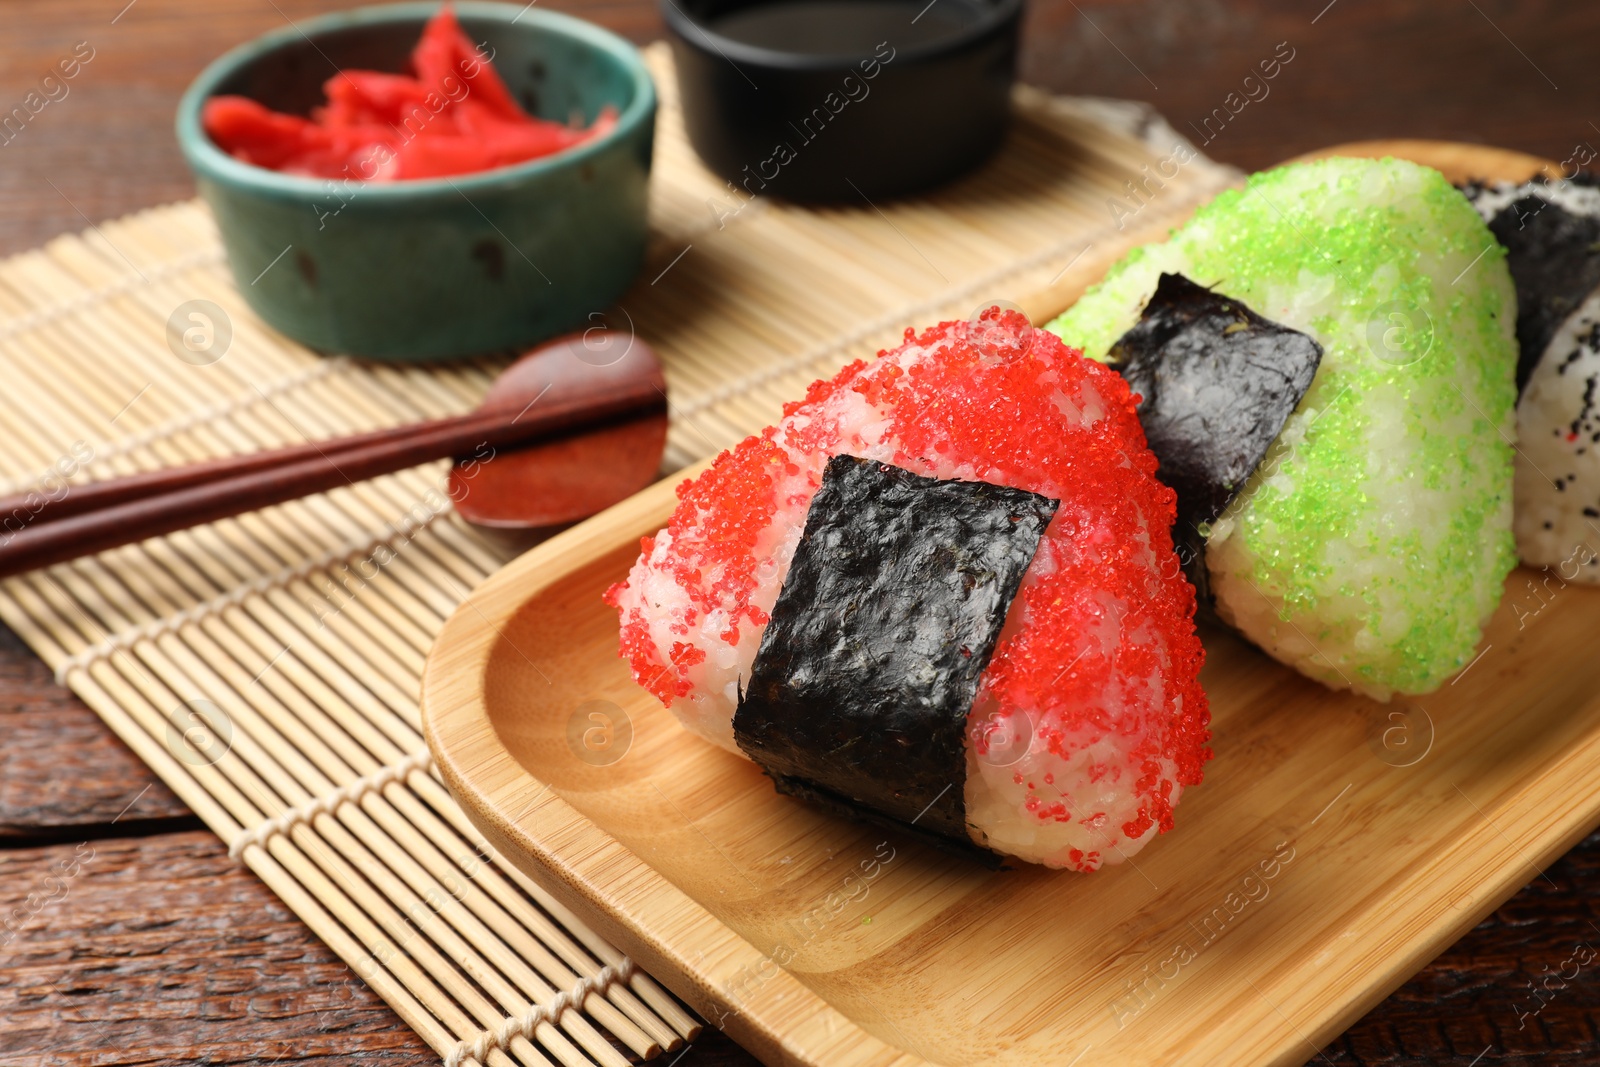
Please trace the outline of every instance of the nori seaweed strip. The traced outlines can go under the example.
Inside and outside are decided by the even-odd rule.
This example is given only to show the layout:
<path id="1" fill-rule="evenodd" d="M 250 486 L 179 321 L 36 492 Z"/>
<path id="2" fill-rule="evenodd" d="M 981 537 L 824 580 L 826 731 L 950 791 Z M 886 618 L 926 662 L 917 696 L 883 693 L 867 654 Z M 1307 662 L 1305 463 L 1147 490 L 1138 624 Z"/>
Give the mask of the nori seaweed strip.
<path id="1" fill-rule="evenodd" d="M 1262 318 L 1245 306 L 1176 274 L 1164 273 L 1140 320 L 1112 346 L 1107 361 L 1142 398 L 1137 411 L 1150 447 L 1159 461 L 1158 478 L 1177 493 L 1176 545 L 1180 559 L 1205 602 L 1207 589 L 1203 553 L 1208 524 L 1220 516 L 1264 459 L 1270 447 L 1312 383 L 1322 355 L 1321 345 L 1305 334 Z"/>
<path id="2" fill-rule="evenodd" d="M 1600 284 L 1600 217 L 1578 214 L 1540 195 L 1551 184 L 1537 179 L 1518 188 L 1521 195 L 1486 219 L 1493 235 L 1508 250 L 1507 262 L 1517 294 L 1518 314 L 1516 328 L 1519 350 L 1516 378 L 1519 396 L 1559 328 Z M 1496 190 L 1478 183 L 1469 183 L 1461 188 L 1476 208 L 1480 199 Z M 1600 184 L 1596 176 L 1582 173 L 1565 180 L 1570 185 L 1593 188 Z"/>
<path id="3" fill-rule="evenodd" d="M 739 747 L 774 779 L 777 790 L 868 821 L 887 824 L 993 863 L 994 855 L 971 842 L 965 821 L 966 720 L 1012 600 L 1059 502 L 1034 493 L 986 483 L 926 478 L 884 463 L 838 455 L 830 461 L 808 511 L 803 535 L 767 625 L 732 724 Z"/>

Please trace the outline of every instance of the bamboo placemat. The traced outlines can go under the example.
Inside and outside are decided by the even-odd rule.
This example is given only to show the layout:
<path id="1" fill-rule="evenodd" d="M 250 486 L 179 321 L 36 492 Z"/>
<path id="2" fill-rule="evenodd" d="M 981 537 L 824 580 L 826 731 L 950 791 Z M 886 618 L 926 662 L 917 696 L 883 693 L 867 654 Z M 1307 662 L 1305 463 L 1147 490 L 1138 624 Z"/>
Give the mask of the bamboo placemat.
<path id="1" fill-rule="evenodd" d="M 465 593 L 509 558 L 509 549 L 461 522 L 442 493 L 444 464 L 434 464 L 8 580 L 0 586 L 0 615 L 310 927 L 451 1064 L 617 1066 L 680 1046 L 700 1025 L 671 996 L 519 871 L 493 854 L 434 776 L 421 737 L 416 695 L 430 639 Z M 705 456 L 765 424 L 815 376 L 898 340 L 901 331 L 1044 286 L 1130 217 L 1180 216 L 1238 176 L 1198 156 L 1165 177 L 1178 136 L 1145 108 L 1018 91 L 1015 127 L 998 159 L 978 174 L 918 202 L 805 209 L 742 196 L 699 166 L 685 140 L 667 51 L 648 49 L 662 99 L 652 190 L 652 246 L 642 278 L 607 319 L 632 324 L 665 358 L 672 404 L 669 470 Z M 235 291 L 208 211 L 192 202 L 139 212 L 0 263 L 0 478 L 52 494 L 68 483 L 459 412 L 473 406 L 504 360 L 419 368 L 320 357 L 263 327 Z M 222 307 L 233 331 L 222 357 L 204 365 L 179 358 L 168 340 L 168 316 L 197 298 Z"/>

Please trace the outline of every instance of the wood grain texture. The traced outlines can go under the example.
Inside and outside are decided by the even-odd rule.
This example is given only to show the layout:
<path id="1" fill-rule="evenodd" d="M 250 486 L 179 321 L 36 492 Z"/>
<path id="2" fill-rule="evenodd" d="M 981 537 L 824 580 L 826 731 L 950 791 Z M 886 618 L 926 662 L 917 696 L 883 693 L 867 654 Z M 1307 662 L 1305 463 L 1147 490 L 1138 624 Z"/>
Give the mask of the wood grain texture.
<path id="1" fill-rule="evenodd" d="M 188 809 L 80 700 L 55 684 L 48 670 L 9 629 L 0 626 L 0 779 L 0 848 L 28 843 L 125 834 L 131 829 L 154 830 L 184 819 L 176 828 L 193 828 Z"/>
<path id="2" fill-rule="evenodd" d="M 22 925 L 17 941 L 0 948 L 0 1061 L 8 1065 L 149 1065 L 200 1062 L 257 1067 L 313 1061 L 333 1067 L 431 1067 L 438 1061 L 358 983 L 346 987 L 344 967 L 256 881 L 228 861 L 208 833 L 186 833 L 137 841 L 91 842 L 97 853 L 66 897 Z M 1600 945 L 1590 921 L 1600 922 L 1589 887 L 1600 881 L 1600 835 L 1593 835 L 1529 885 L 1325 1050 L 1336 1064 L 1383 1067 L 1433 1063 L 1463 1065 L 1492 1044 L 1481 1064 L 1568 1065 L 1593 1063 L 1593 1021 L 1600 1016 L 1600 984 L 1589 971 L 1566 983 L 1520 1031 L 1517 1011 L 1531 1006 L 1528 983 L 1548 976 L 1579 941 Z M 68 846 L 0 852 L 0 916 L 9 915 L 76 848 Z M 707 1030 L 682 1057 L 677 1067 L 752 1067 L 757 1062 L 719 1031 Z M 224 998 L 213 973 L 249 974 L 249 986 Z M 166 904 L 168 916 L 153 924 L 143 900 Z M 108 1019 L 116 1021 L 115 1043 L 95 1038 Z M 136 1014 L 129 985 L 151 1006 Z M 183 1020 L 183 1043 L 172 1040 L 173 1019 Z"/>
<path id="3" fill-rule="evenodd" d="M 1053 91 L 1147 100 L 1213 158 L 1253 170 L 1330 143 L 1388 137 L 1416 137 L 1500 146 L 1562 160 L 1579 141 L 1600 145 L 1587 105 L 1600 89 L 1600 72 L 1588 54 L 1598 19 L 1593 7 L 1554 0 L 1392 0 L 1198 0 L 1186 4 L 1156 0 L 1047 0 L 1029 5 L 1024 25 L 1023 78 Z M 1213 109 L 1226 106 L 1238 112 L 1208 144 L 1194 130 Z M 1259 63 L 1272 57 L 1282 41 L 1295 56 L 1265 87 L 1259 84 Z M 1228 106 L 1226 94 L 1249 92 L 1262 99 Z M 1258 83 L 1248 88 L 1242 80 L 1254 72 Z"/>
<path id="4" fill-rule="evenodd" d="M 584 518 L 651 482 L 658 471 L 666 434 L 665 383 L 653 353 L 641 342 L 632 360 L 602 369 L 572 357 L 563 343 L 524 356 L 498 379 L 508 402 L 463 414 L 175 466 L 68 487 L 0 543 L 0 576 L 7 577 L 323 492 L 453 456 L 480 457 L 472 470 L 499 471 L 501 478 L 474 486 L 481 496 L 501 482 L 509 482 L 515 495 L 500 505 L 512 518 L 506 525 L 549 526 Z M 575 499 L 549 499 L 549 494 L 517 492 L 525 484 L 584 486 L 595 481 L 589 474 L 592 452 L 522 446 L 557 445 L 586 437 L 604 453 L 609 438 L 618 453 L 638 442 L 631 426 L 642 420 L 654 431 L 657 447 L 636 457 L 633 478 L 624 478 L 613 495 L 578 492 Z M 27 492 L 0 500 L 0 514 L 29 514 Z M 505 467 L 531 467 L 520 479 L 505 475 Z"/>
<path id="5" fill-rule="evenodd" d="M 304 583 L 315 598 L 394 526 L 393 509 L 433 493 L 435 472 L 418 469 L 285 506 L 275 526 L 256 515 L 125 552 L 107 577 L 138 592 L 106 596 L 87 563 L 8 584 L 0 609 L 223 840 L 243 844 L 242 859 L 442 1055 L 576 981 L 525 939 L 511 945 L 480 927 L 514 932 L 483 898 L 418 916 L 417 897 L 448 901 L 452 843 L 422 871 L 409 864 L 425 830 L 403 824 L 377 839 L 350 804 L 254 847 L 240 833 L 419 749 L 413 691 L 431 635 L 458 598 L 506 561 L 451 518 L 430 525 L 373 580 L 374 591 L 324 618 L 300 597 Z M 815 211 L 766 201 L 721 230 L 706 201 L 726 189 L 692 161 L 673 96 L 669 52 L 657 46 L 647 56 L 663 89 L 652 208 L 661 271 L 644 273 L 627 305 L 670 364 L 680 455 L 703 456 L 747 433 L 817 373 L 894 341 L 906 323 L 935 313 L 964 315 L 999 286 L 1040 284 L 1101 231 L 1100 204 L 1153 157 L 1150 148 L 1101 124 L 1085 105 L 1019 90 L 1015 137 L 983 173 L 922 202 Z M 62 317 L 20 331 L 52 338 L 41 361 L 22 343 L 7 344 L 12 433 L 8 474 L 23 478 L 77 433 L 98 435 L 125 412 L 119 435 L 155 432 L 246 383 L 290 381 L 293 416 L 245 396 L 248 407 L 169 438 L 139 466 L 218 454 L 218 442 L 259 447 L 383 424 L 401 410 L 442 414 L 482 395 L 491 367 L 380 369 L 327 360 L 279 343 L 241 312 L 223 383 L 200 380 L 166 353 L 163 298 L 137 285 L 133 302 L 116 300 L 132 277 L 115 252 L 124 246 L 155 272 L 171 261 L 218 299 L 237 300 L 212 244 L 199 262 L 170 236 L 211 232 L 204 207 L 191 201 L 117 220 L 5 263 L 8 284 L 65 303 Z M 619 989 L 586 997 L 583 1008 L 638 1055 L 673 1052 L 699 1028 L 640 975 L 628 981 L 662 1018 L 626 1020 L 604 1006 Z M 623 1065 L 589 1022 L 570 1013 L 533 1034 L 560 1062 Z M 1194 206 L 1234 176 L 1198 159 L 1164 189 L 1163 213 Z M 231 748 L 221 726 L 195 740 L 172 721 L 175 698 L 212 700 L 234 725 Z M 238 580 L 262 571 L 269 573 L 244 588 L 245 604 L 233 611 Z M 616 965 L 621 954 L 581 932 L 595 953 Z M 409 872 L 386 874 L 362 842 Z M 552 901 L 543 904 L 573 931 L 583 927 Z M 77 313 L 83 285 L 95 294 L 89 315 Z M 354 547 L 323 548 L 356 529 Z M 41 277 L 36 267 L 57 262 L 70 269 Z M 431 778 L 413 772 L 407 787 L 430 788 Z M 464 820 L 448 798 L 431 807 Z M 183 610 L 177 634 L 163 622 Z M 275 565 L 306 560 L 273 578 Z M 138 651 L 112 654 L 126 640 Z"/>
<path id="6" fill-rule="evenodd" d="M 10 917 L 20 908 L 27 918 L 0 935 L 6 980 L 0 983 L 0 1062 L 18 1067 L 49 1064 L 148 1065 L 168 1063 L 255 1064 L 316 1062 L 360 1067 L 438 1062 L 429 1049 L 354 975 L 208 832 L 194 831 L 132 841 L 103 841 L 0 852 L 0 912 Z"/>
<path id="7" fill-rule="evenodd" d="M 1206 151 L 1218 159 L 1253 168 L 1330 141 L 1383 135 L 1440 137 L 1508 146 L 1561 159 L 1578 139 L 1600 140 L 1588 123 L 1600 73 L 1589 57 L 1600 18 L 1587 5 L 1503 0 L 1402 0 L 1398 2 L 1222 0 L 1183 4 L 1151 0 L 1035 0 L 1028 6 L 1023 76 L 1052 90 L 1149 99 L 1181 129 L 1213 108 L 1278 41 L 1290 39 L 1299 51 L 1264 102 L 1252 103 Z M 219 5 L 187 0 L 95 0 L 9 0 L 0 45 L 0 99 L 8 110 L 75 41 L 92 39 L 98 54 L 61 105 L 51 104 L 16 142 L 0 149 L 0 252 L 19 251 L 97 220 L 194 195 L 171 135 L 171 115 L 184 84 L 216 53 L 283 21 L 345 5 L 289 0 L 245 0 Z M 1539 879 L 1360 1022 L 1328 1052 L 1334 1062 L 1467 1064 L 1495 1040 L 1483 1063 L 1589 1063 L 1600 1059 L 1600 985 L 1586 972 L 1544 1008 L 1536 1041 L 1507 1015 L 1507 985 L 1520 987 L 1585 930 L 1600 879 L 1600 841 L 1592 837 L 1548 872 L 1560 891 Z M 55 689 L 33 655 L 6 633 L 0 635 L 0 833 L 63 825 L 102 835 L 130 797 L 156 780 L 76 699 Z M 577 11 L 642 42 L 660 34 L 652 0 L 559 0 L 549 6 Z M 90 1024 L 61 1009 L 27 1062 L 49 1062 L 49 1048 L 94 1046 L 71 1035 Z M 754 1062 L 713 1032 L 698 1039 L 677 1067 Z M 127 867 L 116 891 L 131 899 L 162 891 L 164 871 L 155 863 Z M 142 1052 L 139 1031 L 130 1025 L 123 1046 L 97 1055 L 144 1063 L 189 1062 L 193 1057 Z M 157 783 L 129 814 L 179 815 L 185 808 Z M 259 908 L 203 901 L 205 887 L 191 883 L 195 907 L 260 918 Z M 299 1039 L 286 1029 L 283 1046 L 265 1046 L 249 1061 L 265 1066 Z M 312 1018 L 285 990 L 285 1017 Z M 291 916 L 277 937 L 310 937 Z M 97 1054 L 81 1050 L 56 1062 L 90 1062 Z M 1551 90 L 1518 49 L 1561 86 Z"/>
<path id="8" fill-rule="evenodd" d="M 213 57 L 286 22 L 357 5 L 325 0 L 244 0 L 222 4 L 189 0 L 24 0 L 5 4 L 6 33 L 0 36 L 0 112 L 9 112 L 54 64 L 83 40 L 95 50 L 63 100 L 46 105 L 15 140 L 0 147 L 0 255 L 29 249 L 54 236 L 141 208 L 193 197 L 194 184 L 180 157 L 173 133 L 173 118 L 181 92 Z M 660 23 L 650 0 L 557 1 L 542 6 L 580 13 L 638 41 L 658 35 Z"/>
<path id="9" fill-rule="evenodd" d="M 1481 1065 L 1575 1065 L 1596 1063 L 1596 1020 L 1600 1018 L 1600 976 L 1595 963 L 1579 968 L 1561 966 L 1582 945 L 1600 950 L 1600 922 L 1591 887 L 1600 882 L 1600 833 L 1587 838 L 1324 1050 L 1334 1063 L 1370 1067 L 1399 1067 L 1417 1063 L 1468 1064 L 1481 1055 Z"/>
<path id="10" fill-rule="evenodd" d="M 676 501 L 663 485 L 534 550 L 482 586 L 443 631 L 423 683 L 426 726 L 445 778 L 494 845 L 769 1064 L 1025 1063 L 1083 1052 L 1083 1062 L 1302 1062 L 1591 828 L 1600 809 L 1582 786 L 1600 760 L 1600 705 L 1583 679 L 1587 652 L 1571 637 L 1600 624 L 1600 598 L 1573 593 L 1554 606 L 1540 634 L 1520 634 L 1507 607 L 1486 635 L 1500 653 L 1475 667 L 1466 690 L 1415 700 L 1437 726 L 1427 758 L 1401 769 L 1371 748 L 1387 709 L 1303 680 L 1222 633 L 1209 634 L 1205 683 L 1212 698 L 1215 760 L 1180 816 L 1180 829 L 1129 864 L 1082 878 L 1034 869 L 996 875 L 895 840 L 885 861 L 875 832 L 829 819 L 775 795 L 754 766 L 692 738 L 631 681 L 613 652 L 616 621 L 599 595 L 632 561 L 637 537 L 658 527 Z M 575 757 L 568 735 L 574 716 L 599 705 L 631 723 L 632 745 L 623 759 L 601 767 Z M 866 898 L 826 904 L 856 867 L 878 856 L 885 870 Z M 1254 898 L 1264 879 L 1278 879 L 1248 919 L 1229 926 L 1240 886 Z M 1157 980 L 1181 944 L 1198 964 Z"/>
<path id="11" fill-rule="evenodd" d="M 1600 598 L 1583 589 L 1561 596 L 1536 636 L 1515 615 L 1521 572 L 1484 636 L 1484 654 L 1442 692 L 1402 701 L 1397 709 L 1319 687 L 1219 631 L 1206 634 L 1215 760 L 1179 820 L 1186 827 L 1129 862 L 1083 878 L 1031 868 L 996 875 L 871 829 L 830 819 L 777 794 L 754 766 L 691 737 L 633 681 L 615 654 L 615 615 L 600 598 L 677 504 L 673 484 L 662 482 L 516 560 L 473 593 L 436 640 L 423 680 L 424 727 L 442 773 L 467 812 L 498 849 L 769 1064 L 1019 1064 L 1066 1056 L 1084 1062 L 1303 1062 L 1600 821 L 1600 805 L 1584 786 L 1600 765 L 1600 704 L 1590 683 L 1586 634 L 1600 624 Z M 1325 154 L 1401 154 L 1464 175 L 1519 180 L 1540 160 L 1424 141 L 1336 146 Z M 597 758 L 578 747 L 586 710 L 631 739 L 617 758 Z M 1374 743 L 1396 713 L 1420 736 L 1415 760 Z M 1587 947 L 1556 962 L 1569 979 L 1600 958 Z M 1060 309 L 1044 299 L 1027 302 L 1041 319 Z"/>
<path id="12" fill-rule="evenodd" d="M 1254 169 L 1328 143 L 1386 136 L 1425 137 L 1499 145 L 1564 160 L 1578 141 L 1600 142 L 1585 110 L 1600 88 L 1600 72 L 1589 56 L 1598 18 L 1590 6 L 1553 0 L 1480 0 L 1475 6 L 1450 0 L 1409 0 L 1380 4 L 1364 0 L 1204 0 L 1190 4 L 1160 0 L 1035 0 L 1026 11 L 1021 66 L 1024 79 L 1052 91 L 1148 100 L 1183 130 L 1223 102 L 1282 40 L 1297 52 L 1260 102 L 1248 104 L 1204 150 L 1215 159 Z M 6 4 L 7 32 L 0 40 L 0 102 L 8 111 L 75 42 L 89 40 L 97 54 L 60 103 L 47 106 L 16 141 L 0 148 L 0 253 L 20 251 L 95 221 L 194 194 L 170 130 L 180 91 L 212 56 L 269 28 L 346 5 L 316 0 L 241 0 L 220 6 L 196 0 L 139 0 L 112 24 L 127 0 L 13 0 Z M 557 0 L 545 6 L 581 14 L 640 42 L 660 37 L 662 25 L 652 0 Z"/>

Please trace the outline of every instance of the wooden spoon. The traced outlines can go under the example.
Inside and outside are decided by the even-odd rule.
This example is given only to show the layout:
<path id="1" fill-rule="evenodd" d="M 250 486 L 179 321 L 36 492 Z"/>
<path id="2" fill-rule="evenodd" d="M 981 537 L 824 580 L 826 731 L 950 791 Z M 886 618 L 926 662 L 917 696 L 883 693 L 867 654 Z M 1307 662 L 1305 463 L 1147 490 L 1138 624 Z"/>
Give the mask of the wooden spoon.
<path id="1" fill-rule="evenodd" d="M 658 475 L 668 430 L 665 385 L 656 353 L 631 334 L 607 330 L 594 330 L 562 338 L 545 346 L 550 351 L 566 350 L 565 364 L 576 381 L 565 387 L 617 391 L 638 377 L 650 380 L 660 394 L 660 405 L 655 410 L 593 430 L 553 439 L 511 452 L 495 452 L 491 458 L 464 455 L 450 471 L 448 491 L 462 517 L 475 524 L 500 528 L 534 528 L 561 525 L 595 514 L 653 482 Z M 520 409 L 539 380 L 536 374 L 517 375 L 521 360 L 499 377 L 487 393 L 479 410 Z"/>
<path id="2" fill-rule="evenodd" d="M 13 574 L 451 456 L 461 457 L 451 472 L 449 490 L 463 518 L 501 527 L 542 527 L 574 521 L 632 494 L 656 478 L 666 437 L 665 384 L 655 352 L 634 337 L 609 331 L 593 331 L 549 342 L 510 365 L 494 383 L 480 407 L 466 415 L 197 463 L 70 487 L 61 499 L 42 502 L 38 492 L 0 499 L 0 576 Z"/>

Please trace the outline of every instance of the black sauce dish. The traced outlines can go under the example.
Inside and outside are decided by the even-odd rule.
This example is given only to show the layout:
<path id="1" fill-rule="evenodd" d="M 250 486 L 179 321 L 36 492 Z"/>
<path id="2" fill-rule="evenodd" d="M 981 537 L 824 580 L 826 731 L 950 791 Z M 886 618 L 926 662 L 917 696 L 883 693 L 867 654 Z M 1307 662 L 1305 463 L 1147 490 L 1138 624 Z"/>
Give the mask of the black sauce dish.
<path id="1" fill-rule="evenodd" d="M 793 200 L 820 202 L 886 198 L 923 191 L 958 176 L 986 160 L 1004 139 L 1023 0 L 660 0 L 675 59 L 682 111 L 691 143 L 706 165 L 730 183 L 735 197 L 774 195 Z"/>

